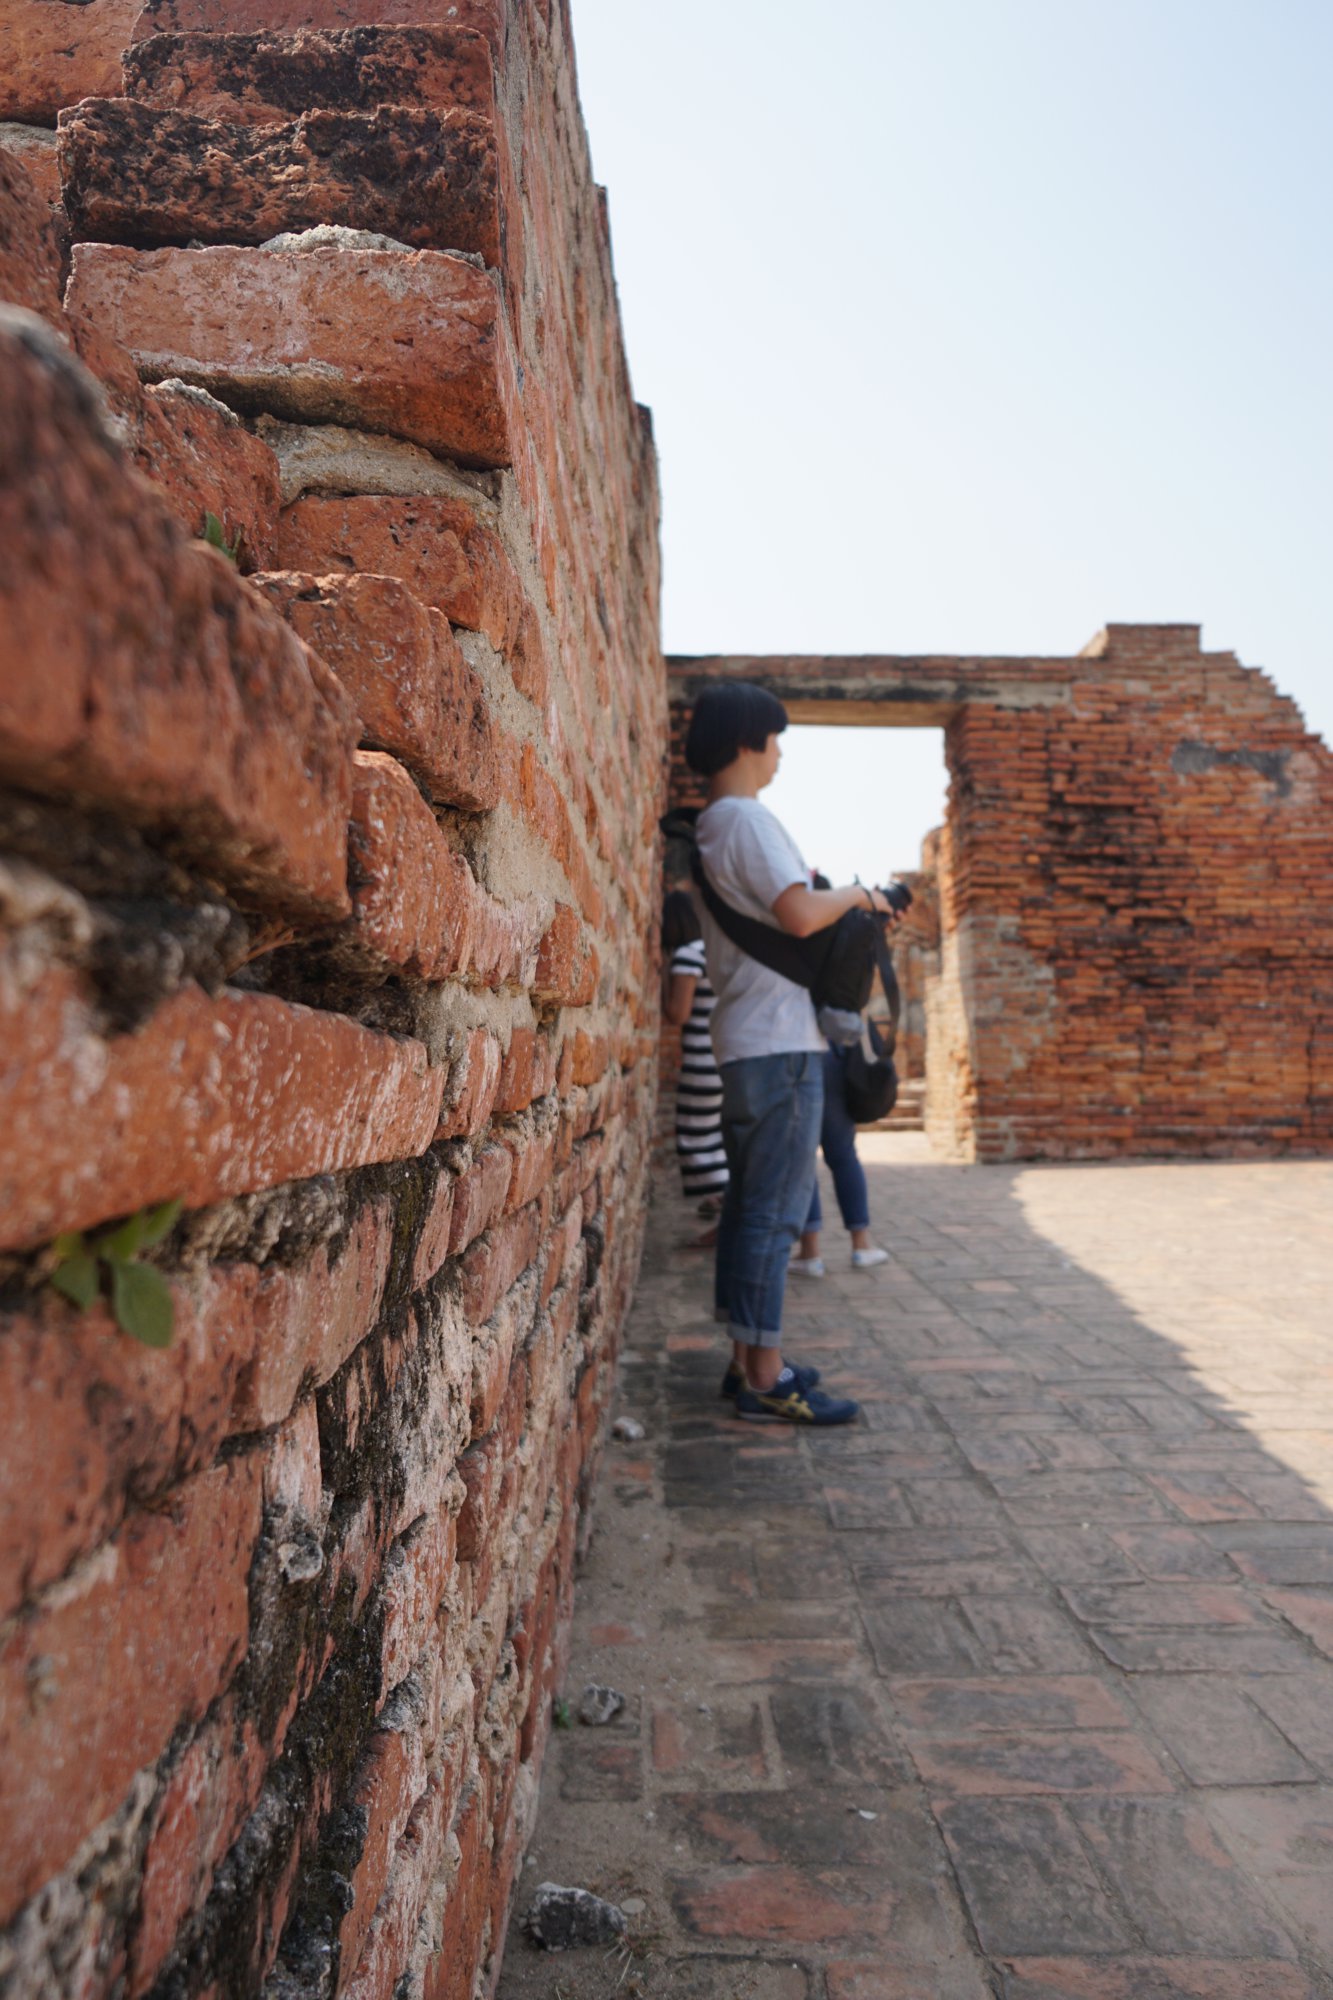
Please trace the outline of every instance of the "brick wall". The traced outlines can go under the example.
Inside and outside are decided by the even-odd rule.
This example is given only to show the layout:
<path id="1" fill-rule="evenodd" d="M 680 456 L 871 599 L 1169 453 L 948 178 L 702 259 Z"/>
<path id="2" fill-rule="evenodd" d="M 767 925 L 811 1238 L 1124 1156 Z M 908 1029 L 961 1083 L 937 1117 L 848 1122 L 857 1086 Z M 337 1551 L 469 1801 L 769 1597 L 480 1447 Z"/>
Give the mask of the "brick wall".
<path id="1" fill-rule="evenodd" d="M 673 797 L 694 799 L 698 788 L 680 762 L 681 722 L 695 689 L 710 676 L 756 677 L 777 690 L 796 721 L 943 726 L 950 777 L 948 816 L 935 853 L 940 905 L 939 967 L 925 976 L 926 1129 L 943 1152 L 966 1159 L 1275 1155 L 1333 1150 L 1333 757 L 1263 674 L 1200 646 L 1197 626 L 1111 626 L 1075 659 L 683 659 L 672 662 Z"/>
<path id="2" fill-rule="evenodd" d="M 603 196 L 591 183 L 563 6 L 474 0 L 453 9 L 215 0 L 2 0 L 0 14 L 0 244 L 0 322 L 0 1670 L 0 1992 L 29 1995 L 409 1994 L 464 2000 L 491 1984 L 560 1671 L 576 1549 L 638 1250 L 656 1075 L 655 846 L 666 710 L 658 640 L 655 456 L 623 362 Z M 53 1288 L 54 1242 L 178 1198 L 184 1213 L 146 1259 L 171 1290 L 175 1337 L 155 1350 L 117 1330 L 105 1297 L 81 1311 Z"/>

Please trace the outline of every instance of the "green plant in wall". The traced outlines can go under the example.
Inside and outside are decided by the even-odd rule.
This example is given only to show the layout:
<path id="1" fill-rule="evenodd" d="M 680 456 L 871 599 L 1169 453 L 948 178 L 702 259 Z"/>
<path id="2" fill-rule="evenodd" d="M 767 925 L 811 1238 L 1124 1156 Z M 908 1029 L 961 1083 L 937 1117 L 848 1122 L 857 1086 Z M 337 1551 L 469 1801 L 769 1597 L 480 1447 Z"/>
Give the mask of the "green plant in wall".
<path id="1" fill-rule="evenodd" d="M 170 1288 L 158 1269 L 140 1261 L 140 1253 L 166 1239 L 181 1213 L 182 1201 L 174 1200 L 141 1210 L 110 1229 L 91 1235 L 78 1231 L 61 1233 L 52 1244 L 58 1261 L 50 1277 L 51 1286 L 84 1311 L 100 1297 L 107 1297 L 115 1320 L 122 1330 L 148 1347 L 163 1348 L 170 1344 L 174 1329 L 174 1308 Z"/>
<path id="2" fill-rule="evenodd" d="M 221 519 L 211 511 L 205 513 L 205 521 L 203 538 L 209 545 L 218 549 L 234 564 L 238 562 L 243 536 L 239 530 L 231 543 L 227 541 L 225 528 Z"/>

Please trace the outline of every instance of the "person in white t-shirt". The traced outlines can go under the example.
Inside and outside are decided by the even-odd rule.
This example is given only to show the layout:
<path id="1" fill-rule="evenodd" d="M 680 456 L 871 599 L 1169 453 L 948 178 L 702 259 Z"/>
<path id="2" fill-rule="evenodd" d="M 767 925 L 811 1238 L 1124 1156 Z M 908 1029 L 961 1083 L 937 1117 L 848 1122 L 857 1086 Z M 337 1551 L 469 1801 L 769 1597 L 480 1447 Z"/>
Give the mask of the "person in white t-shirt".
<path id="1" fill-rule="evenodd" d="M 730 1328 L 734 1353 L 722 1385 L 742 1418 L 826 1425 L 853 1421 L 859 1406 L 816 1389 L 818 1370 L 784 1363 L 781 1348 L 782 1309 L 788 1260 L 809 1210 L 821 1123 L 824 1043 L 809 991 L 746 954 L 727 937 L 705 907 L 701 913 L 710 982 L 717 997 L 710 1028 L 723 1084 L 723 1133 L 730 1175 L 718 1229 L 715 1306 Z M 787 713 L 775 695 L 751 683 L 719 682 L 706 687 L 696 700 L 685 747 L 686 763 L 709 781 L 708 803 L 696 822 L 700 860 L 712 889 L 732 909 L 797 937 L 814 935 L 857 906 L 894 916 L 884 893 L 858 885 L 826 890 L 809 888 L 809 872 L 792 839 L 757 795 L 776 776 Z"/>

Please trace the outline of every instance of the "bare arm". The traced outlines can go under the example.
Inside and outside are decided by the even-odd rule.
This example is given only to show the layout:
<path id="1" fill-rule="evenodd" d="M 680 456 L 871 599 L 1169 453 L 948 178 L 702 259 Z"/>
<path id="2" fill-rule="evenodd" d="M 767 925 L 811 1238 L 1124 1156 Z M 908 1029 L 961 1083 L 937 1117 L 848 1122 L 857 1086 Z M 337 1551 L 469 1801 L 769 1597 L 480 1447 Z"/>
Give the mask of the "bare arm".
<path id="1" fill-rule="evenodd" d="M 828 890 L 815 890 L 800 884 L 794 884 L 783 891 L 772 906 L 774 915 L 784 932 L 799 938 L 807 937 L 827 928 L 852 909 L 874 910 L 882 914 L 894 915 L 887 900 L 880 891 L 856 884 Z"/>
<path id="2" fill-rule="evenodd" d="M 682 1026 L 688 1021 L 694 1000 L 697 978 L 692 975 L 670 973 L 665 985 L 663 1004 L 663 1010 L 666 1020 L 676 1026 Z"/>

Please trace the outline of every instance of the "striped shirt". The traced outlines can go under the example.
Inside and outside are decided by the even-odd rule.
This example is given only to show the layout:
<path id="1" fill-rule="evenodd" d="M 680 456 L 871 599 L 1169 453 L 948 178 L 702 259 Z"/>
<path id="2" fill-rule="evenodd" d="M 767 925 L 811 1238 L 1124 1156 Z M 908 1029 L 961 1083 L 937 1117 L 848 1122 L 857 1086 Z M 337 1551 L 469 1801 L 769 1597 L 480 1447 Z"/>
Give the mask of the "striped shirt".
<path id="1" fill-rule="evenodd" d="M 676 1099 L 676 1146 L 686 1196 L 701 1195 L 724 1188 L 729 1180 L 721 1129 L 722 1085 L 713 1050 L 709 1026 L 716 998 L 706 976 L 704 943 L 701 938 L 678 948 L 671 961 L 671 974 L 695 979 L 692 1010 L 681 1032 L 681 1060 Z"/>

